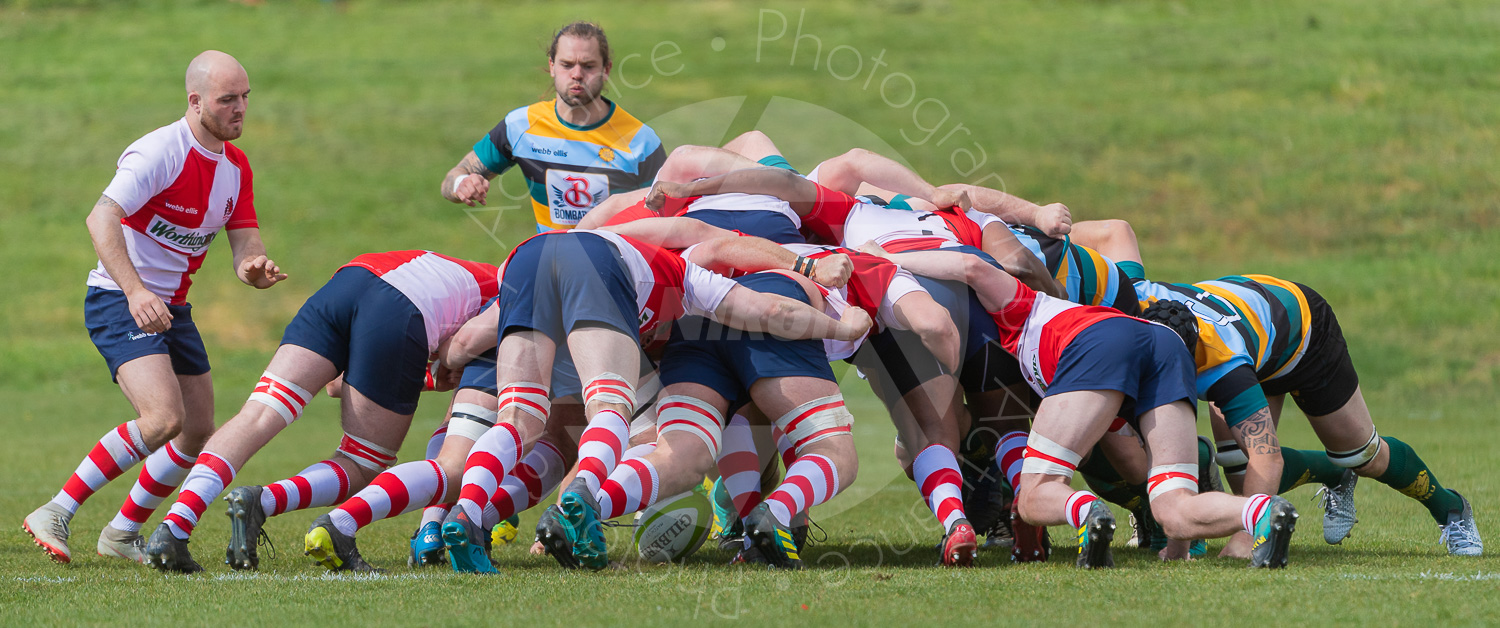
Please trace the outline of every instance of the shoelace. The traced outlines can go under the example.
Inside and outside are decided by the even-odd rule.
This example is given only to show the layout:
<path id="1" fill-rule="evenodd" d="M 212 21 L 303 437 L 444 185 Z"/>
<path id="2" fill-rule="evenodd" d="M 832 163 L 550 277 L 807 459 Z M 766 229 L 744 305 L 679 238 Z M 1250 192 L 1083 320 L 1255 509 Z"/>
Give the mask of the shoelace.
<path id="1" fill-rule="evenodd" d="M 257 541 L 257 545 L 266 547 L 269 549 L 268 558 L 275 560 L 277 556 L 277 551 L 271 538 L 267 532 L 263 529 L 261 529 Z"/>
<path id="2" fill-rule="evenodd" d="M 810 527 L 809 534 L 805 542 L 805 547 L 810 547 L 814 545 L 826 542 L 828 538 L 826 530 L 808 515 L 807 522 Z M 811 533 L 812 529 L 816 529 L 821 538 L 816 537 Z"/>
<path id="3" fill-rule="evenodd" d="M 1338 499 L 1334 491 L 1328 485 L 1322 485 L 1314 495 L 1314 499 L 1320 506 L 1324 510 L 1328 512 L 1334 511 L 1338 506 Z"/>
<path id="4" fill-rule="evenodd" d="M 1449 544 L 1451 540 L 1467 546 L 1479 545 L 1481 543 L 1476 528 L 1466 525 L 1463 520 L 1457 520 L 1442 526 L 1441 530 L 1440 543 L 1445 544 Z"/>

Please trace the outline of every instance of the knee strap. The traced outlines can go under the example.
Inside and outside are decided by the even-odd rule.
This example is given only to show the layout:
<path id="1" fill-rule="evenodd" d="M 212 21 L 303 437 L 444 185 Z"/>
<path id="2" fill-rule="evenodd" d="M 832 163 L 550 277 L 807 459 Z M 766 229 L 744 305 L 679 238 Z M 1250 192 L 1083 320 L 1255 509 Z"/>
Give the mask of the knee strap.
<path id="1" fill-rule="evenodd" d="M 453 405 L 450 415 L 448 427 L 450 435 L 463 437 L 476 441 L 496 423 L 498 413 L 476 404 L 468 403 L 458 403 Z"/>
<path id="2" fill-rule="evenodd" d="M 395 463 L 397 458 L 397 452 L 352 435 L 346 432 L 337 451 L 350 459 L 359 466 L 378 473 L 387 469 Z"/>
<path id="3" fill-rule="evenodd" d="M 502 412 L 512 408 L 518 409 L 532 415 L 545 423 L 550 412 L 550 397 L 547 388 L 540 384 L 529 382 L 516 382 L 504 387 L 498 394 L 498 411 Z"/>
<path id="4" fill-rule="evenodd" d="M 1176 464 L 1156 466 L 1150 469 L 1147 482 L 1148 492 L 1148 500 L 1153 502 L 1160 496 L 1174 490 L 1185 489 L 1196 494 L 1198 489 L 1198 466 L 1193 463 Z"/>
<path id="5" fill-rule="evenodd" d="M 291 382 L 266 371 L 261 377 L 249 399 L 267 406 L 277 412 L 289 426 L 300 416 L 313 394 Z"/>
<path id="6" fill-rule="evenodd" d="M 1338 452 L 1326 449 L 1326 454 L 1334 465 L 1344 468 L 1358 468 L 1368 463 L 1377 456 L 1382 445 L 1378 430 L 1372 430 L 1372 435 L 1365 445 L 1352 451 Z"/>
<path id="7" fill-rule="evenodd" d="M 794 451 L 799 455 L 806 446 L 821 440 L 843 434 L 851 434 L 853 417 L 846 408 L 843 395 L 834 395 L 810 401 L 799 406 L 773 422 L 788 438 Z"/>
<path id="8" fill-rule="evenodd" d="M 1021 474 L 1033 474 L 1056 475 L 1071 479 L 1083 455 L 1074 452 L 1033 431 L 1028 437 Z"/>
<path id="9" fill-rule="evenodd" d="M 634 388 L 622 375 L 606 372 L 590 380 L 584 387 L 583 396 L 585 404 L 592 402 L 608 403 L 626 406 L 624 416 L 631 416 L 635 413 L 636 397 Z"/>
<path id="10" fill-rule="evenodd" d="M 1245 473 L 1249 461 L 1247 456 L 1234 439 L 1215 441 L 1215 461 L 1227 474 L 1234 475 Z"/>
<path id="11" fill-rule="evenodd" d="M 666 433 L 682 431 L 688 432 L 702 440 L 708 448 L 713 459 L 717 460 L 722 440 L 723 417 L 719 411 L 710 405 L 693 397 L 680 395 L 672 395 L 663 398 L 658 406 L 657 438 L 660 442 Z"/>

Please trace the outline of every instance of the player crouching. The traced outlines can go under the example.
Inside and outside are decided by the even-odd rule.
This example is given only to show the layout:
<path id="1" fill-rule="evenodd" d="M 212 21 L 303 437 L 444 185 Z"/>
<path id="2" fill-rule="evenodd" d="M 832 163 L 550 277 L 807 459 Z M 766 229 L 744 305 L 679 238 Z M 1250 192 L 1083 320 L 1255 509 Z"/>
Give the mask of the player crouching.
<path id="1" fill-rule="evenodd" d="M 1042 397 L 1028 442 L 1016 497 L 1021 518 L 1034 525 L 1069 525 L 1078 529 L 1080 568 L 1113 567 L 1109 546 L 1117 523 L 1107 506 L 1092 491 L 1074 491 L 1068 484 L 1082 457 L 1105 433 L 1118 415 L 1137 426 L 1153 465 L 1148 474 L 1148 498 L 1157 520 L 1171 539 L 1224 538 L 1242 529 L 1253 536 L 1252 567 L 1281 568 L 1286 565 L 1289 542 L 1298 514 L 1284 498 L 1259 494 L 1244 498 L 1221 493 L 1198 494 L 1194 401 L 1196 397 L 1194 360 L 1177 334 L 1167 327 L 1136 319 L 1109 308 L 1077 305 L 1039 294 L 974 256 L 943 252 L 888 254 L 889 258 L 914 272 L 968 282 L 998 324 L 1002 345 L 1020 360 L 1023 377 Z"/>

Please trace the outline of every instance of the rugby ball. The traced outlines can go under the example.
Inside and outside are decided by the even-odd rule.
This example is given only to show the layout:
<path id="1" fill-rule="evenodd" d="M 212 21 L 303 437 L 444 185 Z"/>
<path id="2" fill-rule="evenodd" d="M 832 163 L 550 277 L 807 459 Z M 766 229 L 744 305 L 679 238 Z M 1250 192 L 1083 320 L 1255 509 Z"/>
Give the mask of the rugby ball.
<path id="1" fill-rule="evenodd" d="M 663 499 L 636 515 L 634 537 L 639 557 L 650 563 L 662 563 L 681 560 L 691 555 L 704 544 L 713 520 L 713 509 L 708 497 L 697 491 L 691 491 Z"/>

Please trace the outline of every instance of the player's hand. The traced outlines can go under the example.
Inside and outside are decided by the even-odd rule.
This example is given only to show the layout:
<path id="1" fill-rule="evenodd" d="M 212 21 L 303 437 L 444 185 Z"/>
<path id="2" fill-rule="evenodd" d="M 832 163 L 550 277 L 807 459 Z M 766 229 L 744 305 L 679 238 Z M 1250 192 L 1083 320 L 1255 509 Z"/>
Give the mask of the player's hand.
<path id="1" fill-rule="evenodd" d="M 874 241 L 870 240 L 858 246 L 857 249 L 859 252 L 889 260 L 891 254 L 880 245 Z"/>
<path id="2" fill-rule="evenodd" d="M 471 207 L 486 204 L 487 194 L 491 182 L 483 176 L 476 174 L 468 174 L 463 176 L 454 192 L 454 201 L 464 203 Z"/>
<path id="3" fill-rule="evenodd" d="M 1253 540 L 1248 533 L 1242 531 L 1234 534 L 1219 555 L 1222 558 L 1232 558 L 1249 559 L 1251 556 L 1251 549 L 1253 545 Z"/>
<path id="4" fill-rule="evenodd" d="M 858 307 L 850 306 L 845 309 L 841 316 L 839 334 L 833 339 L 845 341 L 854 341 L 865 337 L 870 331 L 873 325 L 873 320 L 865 310 Z"/>
<path id="5" fill-rule="evenodd" d="M 846 254 L 838 253 L 821 258 L 815 261 L 811 278 L 816 282 L 826 287 L 833 288 L 842 288 L 848 283 L 853 271 L 852 261 Z"/>
<path id="6" fill-rule="evenodd" d="M 137 326 L 146 333 L 160 333 L 170 329 L 173 317 L 162 298 L 143 288 L 133 293 L 127 294 L 127 300 L 130 312 Z"/>
<path id="7" fill-rule="evenodd" d="M 659 213 L 665 206 L 668 198 L 683 198 L 681 192 L 683 184 L 665 181 L 657 181 L 647 194 L 643 202 L 646 208 Z"/>
<path id="8" fill-rule="evenodd" d="M 1193 541 L 1187 540 L 1170 539 L 1165 548 L 1158 553 L 1159 558 L 1163 561 L 1181 560 L 1186 561 L 1191 560 L 1190 550 Z"/>
<path id="9" fill-rule="evenodd" d="M 437 392 L 444 392 L 454 390 L 459 384 L 461 379 L 462 369 L 455 370 L 447 368 L 441 361 L 434 362 L 433 377 L 434 384 L 433 390 Z"/>
<path id="10" fill-rule="evenodd" d="M 243 261 L 238 270 L 238 276 L 242 282 L 258 289 L 266 289 L 287 278 L 286 274 L 281 272 L 278 266 L 264 254 Z"/>
<path id="11" fill-rule="evenodd" d="M 930 202 L 940 209 L 944 209 L 952 207 L 957 207 L 960 211 L 964 211 L 970 208 L 972 204 L 965 189 L 961 188 L 953 188 L 944 186 L 937 188 L 932 195 Z"/>
<path id="12" fill-rule="evenodd" d="M 1041 206 L 1037 214 L 1035 226 L 1050 237 L 1059 238 L 1070 233 L 1073 221 L 1069 210 L 1066 205 L 1059 202 Z"/>

